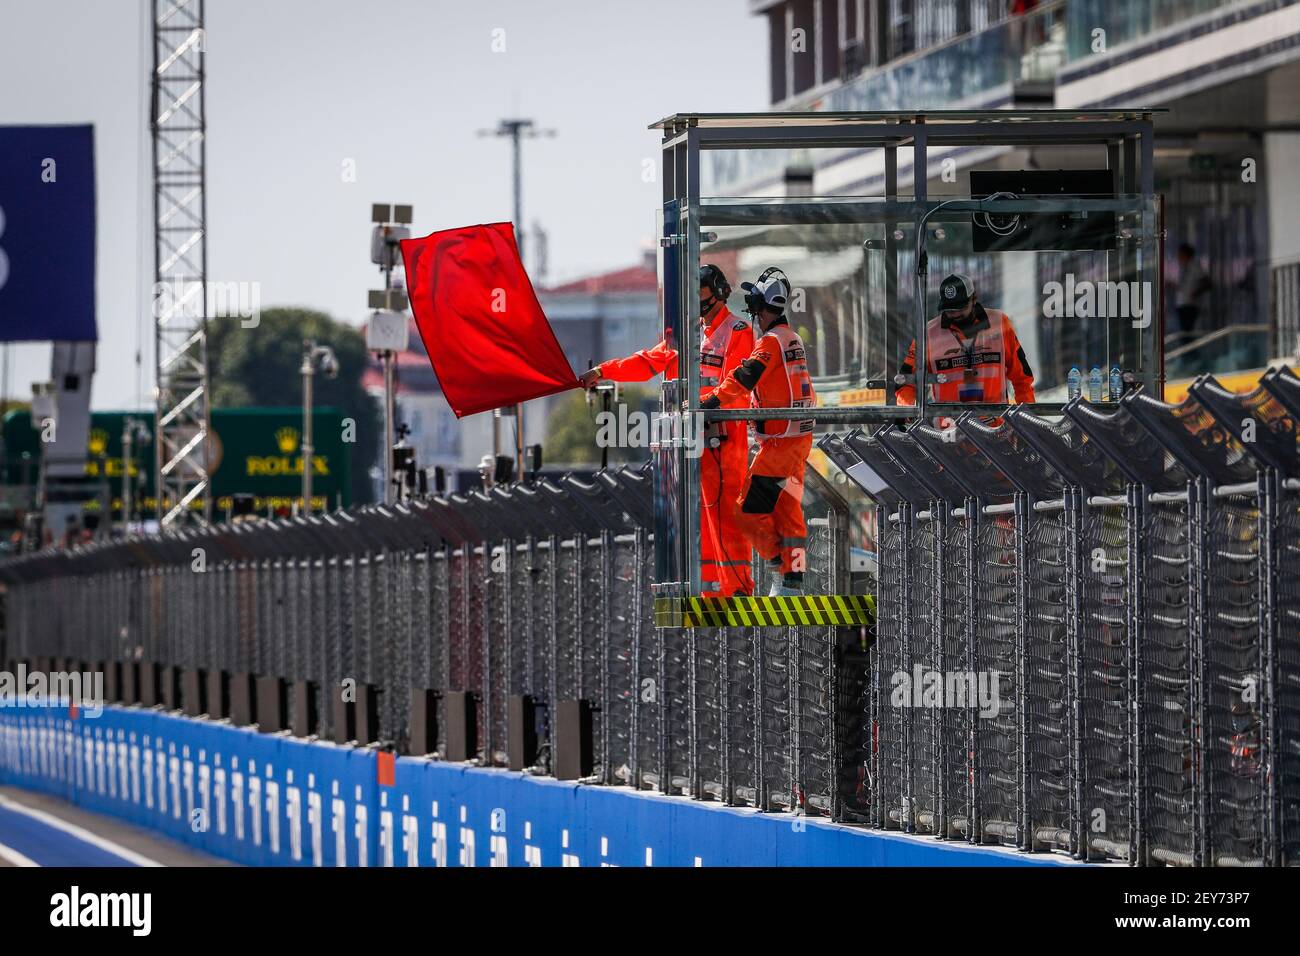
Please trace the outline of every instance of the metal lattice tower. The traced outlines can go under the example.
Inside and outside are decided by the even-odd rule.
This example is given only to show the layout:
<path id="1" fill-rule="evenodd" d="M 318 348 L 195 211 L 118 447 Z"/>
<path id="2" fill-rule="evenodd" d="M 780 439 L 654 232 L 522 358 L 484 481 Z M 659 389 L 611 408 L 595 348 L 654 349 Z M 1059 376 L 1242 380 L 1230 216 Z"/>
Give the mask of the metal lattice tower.
<path id="1" fill-rule="evenodd" d="M 150 125 L 152 130 L 155 233 L 155 279 L 154 296 L 156 384 L 155 471 L 159 521 L 163 526 L 211 520 L 210 480 L 207 470 L 210 416 L 206 346 L 207 268 L 206 243 L 204 71 L 204 0 L 153 0 L 153 62 Z M 202 502 L 201 510 L 190 506 L 196 499 Z"/>

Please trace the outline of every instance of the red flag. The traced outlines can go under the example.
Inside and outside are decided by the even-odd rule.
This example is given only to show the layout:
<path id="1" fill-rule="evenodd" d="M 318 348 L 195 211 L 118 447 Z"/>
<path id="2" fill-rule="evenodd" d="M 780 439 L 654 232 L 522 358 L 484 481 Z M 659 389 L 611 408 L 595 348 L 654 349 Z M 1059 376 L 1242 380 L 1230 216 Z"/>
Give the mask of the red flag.
<path id="1" fill-rule="evenodd" d="M 447 401 L 457 417 L 495 409 L 580 386 L 540 306 L 520 258 L 512 223 L 496 223 L 446 230 L 401 242 L 411 305 L 419 332 Z"/>

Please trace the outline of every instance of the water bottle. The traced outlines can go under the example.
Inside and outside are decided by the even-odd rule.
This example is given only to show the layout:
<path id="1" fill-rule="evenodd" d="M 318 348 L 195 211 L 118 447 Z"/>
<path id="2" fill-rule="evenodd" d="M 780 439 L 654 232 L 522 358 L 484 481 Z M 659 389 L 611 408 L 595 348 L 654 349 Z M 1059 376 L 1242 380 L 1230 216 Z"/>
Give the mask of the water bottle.
<path id="1" fill-rule="evenodd" d="M 1067 378 L 1067 396 L 1069 400 L 1077 398 L 1081 395 L 1082 375 L 1080 368 L 1077 366 L 1072 366 Z"/>
<path id="2" fill-rule="evenodd" d="M 1094 365 L 1089 376 L 1089 401 L 1098 404 L 1101 400 L 1102 374 L 1099 366 Z"/>
<path id="3" fill-rule="evenodd" d="M 1122 373 L 1119 367 L 1116 365 L 1111 368 L 1109 377 L 1110 393 L 1110 401 L 1114 402 L 1118 402 L 1122 396 L 1123 392 L 1123 382 Z"/>

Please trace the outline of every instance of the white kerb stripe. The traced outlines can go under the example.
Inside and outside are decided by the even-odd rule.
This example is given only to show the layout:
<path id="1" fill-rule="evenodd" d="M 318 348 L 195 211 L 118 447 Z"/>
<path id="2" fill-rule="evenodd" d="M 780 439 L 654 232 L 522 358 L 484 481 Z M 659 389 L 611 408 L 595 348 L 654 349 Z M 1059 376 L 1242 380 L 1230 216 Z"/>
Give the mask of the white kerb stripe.
<path id="1" fill-rule="evenodd" d="M 39 867 L 39 864 L 5 844 L 0 844 L 0 858 L 5 860 L 17 867 Z"/>
<path id="2" fill-rule="evenodd" d="M 28 807 L 0 795 L 0 805 L 12 811 L 26 815 L 138 866 L 145 867 L 160 867 L 164 865 L 148 858 L 74 824 L 40 810 Z"/>

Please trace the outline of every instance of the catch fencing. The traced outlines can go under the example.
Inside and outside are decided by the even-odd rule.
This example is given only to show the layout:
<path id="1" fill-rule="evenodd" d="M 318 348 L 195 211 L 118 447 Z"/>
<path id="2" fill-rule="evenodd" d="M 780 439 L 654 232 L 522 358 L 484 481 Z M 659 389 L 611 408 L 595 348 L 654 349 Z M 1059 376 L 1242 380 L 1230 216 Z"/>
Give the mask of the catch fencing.
<path id="1" fill-rule="evenodd" d="M 103 670 L 110 699 L 407 753 L 841 821 L 944 839 L 1140 865 L 1300 865 L 1300 378 L 1278 369 L 1246 396 L 1199 379 L 1182 405 L 1166 405 L 1136 391 L 1114 405 L 1074 401 L 1054 420 L 1015 407 L 998 421 L 976 419 L 823 435 L 818 447 L 876 503 L 876 628 L 814 627 L 655 628 L 653 613 L 654 472 L 610 469 L 587 481 L 568 476 L 413 502 L 275 522 L 263 519 L 23 557 L 0 564 L 5 591 L 3 660 L 45 670 Z M 805 491 L 810 592 L 843 594 L 862 590 L 848 571 L 849 507 L 835 488 L 810 469 Z M 762 592 L 771 569 L 755 564 Z"/>
<path id="2" fill-rule="evenodd" d="M 862 726 L 837 727 L 835 713 L 862 714 L 860 700 L 837 706 L 837 695 L 864 691 L 863 666 L 840 681 L 839 660 L 865 656 L 863 630 L 825 627 L 668 630 L 653 624 L 653 498 L 650 471 L 614 468 L 586 481 L 566 476 L 383 507 L 277 521 L 262 519 L 25 557 L 0 566 L 7 593 L 4 659 L 36 670 L 104 671 L 109 700 L 258 725 L 262 730 L 391 748 L 397 751 L 769 809 L 842 817 L 841 786 L 849 806 L 862 801 L 862 782 L 853 771 L 841 778 L 841 745 L 864 746 Z M 820 590 L 843 592 L 846 507 L 828 484 L 813 478 L 808 493 L 810 581 Z M 764 587 L 770 570 L 755 568 Z"/>
<path id="3" fill-rule="evenodd" d="M 1297 456 L 1300 378 L 1276 369 L 1249 395 L 1230 394 L 1209 377 L 1196 382 L 1182 405 L 1167 405 L 1136 391 L 1117 404 L 1069 403 L 1059 421 L 1038 417 L 1019 406 L 994 423 L 966 415 L 954 422 L 824 436 L 819 444 L 879 505 L 878 639 L 871 663 L 868 721 L 878 731 L 870 759 L 873 825 L 938 836 L 1146 865 L 1300 865 L 1300 460 Z"/>

